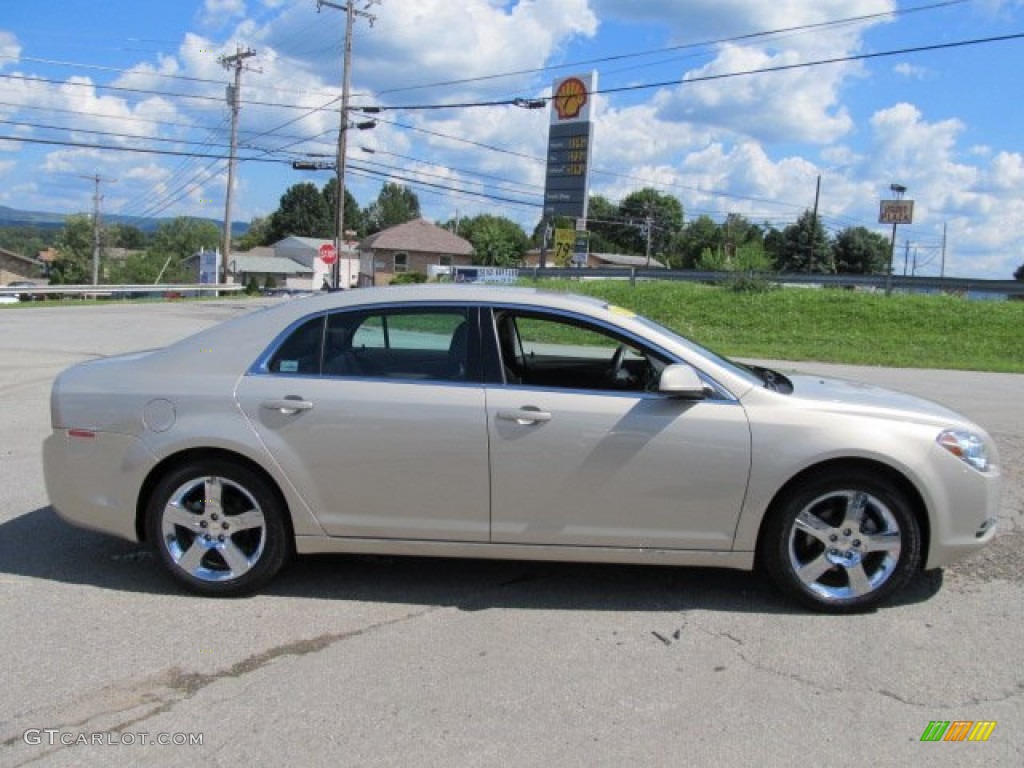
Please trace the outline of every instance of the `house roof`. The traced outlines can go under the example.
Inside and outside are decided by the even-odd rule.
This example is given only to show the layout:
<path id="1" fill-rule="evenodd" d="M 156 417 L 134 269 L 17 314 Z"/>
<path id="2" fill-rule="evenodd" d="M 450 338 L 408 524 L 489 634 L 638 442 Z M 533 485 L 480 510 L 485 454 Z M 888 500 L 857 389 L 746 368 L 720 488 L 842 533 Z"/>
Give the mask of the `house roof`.
<path id="1" fill-rule="evenodd" d="M 272 250 L 283 245 L 285 248 L 296 245 L 309 249 L 316 252 L 323 245 L 334 245 L 334 239 L 315 238 L 299 236 L 289 236 L 269 246 Z M 354 247 L 352 241 L 345 241 L 342 244 L 342 252 L 354 252 Z"/>
<path id="2" fill-rule="evenodd" d="M 9 250 L 4 248 L 0 248 L 0 254 L 18 260 L 22 261 L 29 265 L 36 267 L 42 267 L 42 262 L 38 260 Z"/>
<path id="3" fill-rule="evenodd" d="M 420 218 L 387 229 L 370 236 L 360 242 L 360 249 L 404 251 L 458 255 L 472 255 L 473 248 L 470 242 L 424 219 Z"/>
<path id="4" fill-rule="evenodd" d="M 233 266 L 234 273 L 251 273 L 290 274 L 312 274 L 311 269 L 291 259 L 269 255 L 245 253 L 237 253 L 232 255 L 229 264 Z"/>
<path id="5" fill-rule="evenodd" d="M 644 268 L 648 267 L 648 260 L 646 256 L 622 254 L 600 253 L 591 253 L 590 256 L 599 261 L 607 264 L 611 266 L 626 267 Z M 652 257 L 649 262 L 650 268 L 665 268 L 664 264 Z"/>

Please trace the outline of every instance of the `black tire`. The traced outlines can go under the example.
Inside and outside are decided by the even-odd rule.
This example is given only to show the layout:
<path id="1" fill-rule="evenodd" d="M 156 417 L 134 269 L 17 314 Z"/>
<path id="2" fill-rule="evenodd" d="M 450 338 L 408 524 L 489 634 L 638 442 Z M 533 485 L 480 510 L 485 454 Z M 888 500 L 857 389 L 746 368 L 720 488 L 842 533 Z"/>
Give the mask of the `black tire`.
<path id="1" fill-rule="evenodd" d="M 922 547 L 920 527 L 904 494 L 883 476 L 860 469 L 830 471 L 801 484 L 788 493 L 774 505 L 765 521 L 759 546 L 760 562 L 771 578 L 784 593 L 811 609 L 827 613 L 854 613 L 873 609 L 903 587 L 921 567 Z"/>
<path id="2" fill-rule="evenodd" d="M 159 559 L 176 580 L 193 592 L 210 596 L 236 596 L 251 593 L 269 581 L 287 561 L 292 551 L 292 541 L 285 519 L 286 510 L 272 487 L 259 474 L 239 463 L 222 458 L 184 465 L 168 473 L 156 486 L 146 511 L 146 533 Z"/>

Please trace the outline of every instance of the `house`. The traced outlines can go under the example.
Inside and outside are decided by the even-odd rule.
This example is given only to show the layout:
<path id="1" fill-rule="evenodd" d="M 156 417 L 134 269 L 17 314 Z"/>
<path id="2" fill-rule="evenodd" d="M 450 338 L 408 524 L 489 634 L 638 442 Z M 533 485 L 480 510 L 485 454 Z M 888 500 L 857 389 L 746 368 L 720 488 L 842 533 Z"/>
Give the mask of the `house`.
<path id="1" fill-rule="evenodd" d="M 295 278 L 289 282 L 289 287 L 304 289 L 319 289 L 325 278 L 331 274 L 332 266 L 327 265 L 320 257 L 320 249 L 326 245 L 333 246 L 335 240 L 294 236 L 290 236 L 273 244 L 274 255 L 280 258 L 289 259 L 302 265 L 310 270 L 309 277 Z M 348 241 L 342 244 L 342 252 L 339 260 L 340 280 L 343 287 L 351 287 L 357 284 L 359 266 L 357 252 L 355 243 Z"/>
<path id="2" fill-rule="evenodd" d="M 44 275 L 44 264 L 40 261 L 0 247 L 0 285 L 6 285 L 11 282 L 28 280 L 37 281 L 41 284 L 47 284 Z"/>
<path id="3" fill-rule="evenodd" d="M 313 282 L 313 269 L 290 258 L 277 256 L 273 247 L 262 246 L 253 248 L 246 252 L 233 252 L 228 263 L 228 272 L 234 282 L 248 286 L 253 280 L 260 287 L 269 286 L 308 289 Z"/>
<path id="4" fill-rule="evenodd" d="M 586 268 L 664 269 L 665 265 L 652 257 L 649 262 L 646 256 L 625 254 L 597 253 L 588 253 Z M 539 265 L 540 249 L 533 249 L 524 254 L 524 267 L 531 268 Z M 556 267 L 563 266 L 555 263 L 553 252 L 549 249 L 546 262 L 548 267 Z"/>
<path id="5" fill-rule="evenodd" d="M 431 266 L 438 267 L 467 266 L 472 263 L 473 248 L 470 242 L 424 219 L 420 218 L 381 231 L 362 240 L 359 244 L 359 285 L 384 285 L 390 283 L 399 273 L 416 272 L 427 275 Z"/>

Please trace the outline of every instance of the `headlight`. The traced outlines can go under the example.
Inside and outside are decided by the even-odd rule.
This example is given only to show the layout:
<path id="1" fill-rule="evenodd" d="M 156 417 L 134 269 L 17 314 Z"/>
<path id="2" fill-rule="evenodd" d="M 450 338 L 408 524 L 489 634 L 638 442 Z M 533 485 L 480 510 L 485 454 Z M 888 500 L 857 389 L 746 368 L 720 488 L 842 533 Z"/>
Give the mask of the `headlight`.
<path id="1" fill-rule="evenodd" d="M 979 436 L 971 432 L 963 430 L 945 430 L 937 438 L 937 443 L 942 447 L 979 471 L 986 471 L 989 467 L 989 460 L 984 440 Z"/>

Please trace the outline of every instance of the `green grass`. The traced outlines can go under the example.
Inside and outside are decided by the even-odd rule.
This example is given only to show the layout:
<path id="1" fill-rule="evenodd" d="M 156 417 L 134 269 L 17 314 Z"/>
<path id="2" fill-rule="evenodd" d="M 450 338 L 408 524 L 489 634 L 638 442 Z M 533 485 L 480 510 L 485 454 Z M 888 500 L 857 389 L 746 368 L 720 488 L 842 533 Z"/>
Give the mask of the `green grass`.
<path id="1" fill-rule="evenodd" d="M 815 290 L 791 288 L 754 293 L 739 293 L 726 288 L 675 282 L 642 282 L 633 287 L 625 281 L 541 281 L 538 287 L 591 295 L 645 315 L 718 352 L 732 357 L 813 361 L 901 367 L 955 369 L 1024 373 L 1024 301 L 974 301 L 947 295 L 881 295 L 834 289 Z"/>

